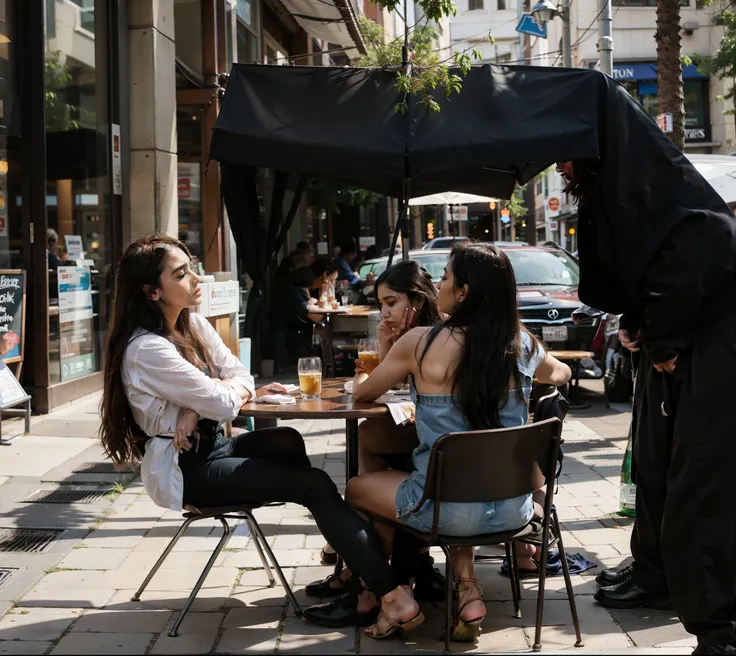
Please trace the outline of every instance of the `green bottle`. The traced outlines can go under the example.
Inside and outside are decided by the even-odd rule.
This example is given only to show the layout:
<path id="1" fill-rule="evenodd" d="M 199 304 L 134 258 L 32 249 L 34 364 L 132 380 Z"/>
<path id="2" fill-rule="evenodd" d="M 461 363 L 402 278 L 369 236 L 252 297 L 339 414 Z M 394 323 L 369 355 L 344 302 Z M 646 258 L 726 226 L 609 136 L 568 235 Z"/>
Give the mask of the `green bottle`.
<path id="1" fill-rule="evenodd" d="M 636 484 L 632 480 L 631 474 L 632 454 L 632 440 L 633 434 L 630 428 L 627 446 L 621 470 L 620 485 L 620 507 L 619 514 L 630 517 L 635 517 Z"/>

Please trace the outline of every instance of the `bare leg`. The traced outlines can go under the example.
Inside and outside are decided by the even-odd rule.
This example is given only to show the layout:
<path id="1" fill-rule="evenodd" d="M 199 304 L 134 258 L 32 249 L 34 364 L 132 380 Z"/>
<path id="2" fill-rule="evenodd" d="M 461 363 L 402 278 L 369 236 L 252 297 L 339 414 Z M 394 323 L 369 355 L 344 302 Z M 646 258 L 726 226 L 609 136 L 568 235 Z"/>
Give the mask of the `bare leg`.
<path id="1" fill-rule="evenodd" d="M 459 591 L 459 605 L 461 618 L 467 622 L 482 618 L 486 613 L 485 604 L 479 599 L 480 595 L 479 587 L 475 581 L 474 568 L 474 551 L 472 547 L 459 547 L 452 550 L 455 562 L 455 575 L 460 582 Z M 468 601 L 473 598 L 477 600 Z"/>
<path id="2" fill-rule="evenodd" d="M 517 554 L 519 570 L 523 572 L 534 572 L 538 571 L 538 566 L 534 559 L 541 555 L 541 548 L 538 548 L 533 545 L 520 542 L 516 542 L 515 547 Z M 546 495 L 544 490 L 538 490 L 533 493 L 533 501 L 543 507 Z"/>

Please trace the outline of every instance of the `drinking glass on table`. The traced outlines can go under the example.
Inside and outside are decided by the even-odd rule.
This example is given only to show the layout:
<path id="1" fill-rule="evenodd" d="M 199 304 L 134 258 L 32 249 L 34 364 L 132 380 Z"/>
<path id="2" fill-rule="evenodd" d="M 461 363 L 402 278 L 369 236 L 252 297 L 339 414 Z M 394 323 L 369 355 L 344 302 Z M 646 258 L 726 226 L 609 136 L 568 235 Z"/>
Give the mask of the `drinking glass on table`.
<path id="1" fill-rule="evenodd" d="M 366 373 L 370 375 L 373 371 L 380 363 L 380 351 L 378 341 L 377 339 L 362 339 L 359 341 L 358 352 L 358 356 Z"/>
<path id="2" fill-rule="evenodd" d="M 311 357 L 309 358 L 300 358 L 298 361 L 298 371 L 300 392 L 303 400 L 311 400 L 318 399 L 321 394 L 322 366 L 320 357 Z"/>

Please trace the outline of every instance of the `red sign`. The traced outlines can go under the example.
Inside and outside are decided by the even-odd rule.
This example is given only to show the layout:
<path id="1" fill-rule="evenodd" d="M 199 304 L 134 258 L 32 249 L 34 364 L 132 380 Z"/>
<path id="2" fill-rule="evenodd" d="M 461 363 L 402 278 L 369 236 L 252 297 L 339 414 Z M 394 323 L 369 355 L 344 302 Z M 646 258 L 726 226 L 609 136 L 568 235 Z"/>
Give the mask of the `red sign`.
<path id="1" fill-rule="evenodd" d="M 191 199 L 191 187 L 189 178 L 178 178 L 178 199 Z"/>
<path id="2" fill-rule="evenodd" d="M 559 198 L 555 197 L 550 197 L 548 200 L 548 207 L 551 212 L 555 212 L 559 211 L 560 207 L 560 202 Z"/>

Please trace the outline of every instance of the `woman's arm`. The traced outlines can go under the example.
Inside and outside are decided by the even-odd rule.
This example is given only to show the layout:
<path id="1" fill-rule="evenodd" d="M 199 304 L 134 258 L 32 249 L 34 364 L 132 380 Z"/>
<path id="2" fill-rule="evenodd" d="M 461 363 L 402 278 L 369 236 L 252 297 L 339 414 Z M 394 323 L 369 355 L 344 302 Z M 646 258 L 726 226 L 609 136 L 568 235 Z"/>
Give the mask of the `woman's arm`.
<path id="1" fill-rule="evenodd" d="M 389 352 L 386 357 L 370 375 L 358 374 L 354 380 L 354 399 L 359 402 L 373 401 L 392 388 L 414 371 L 416 364 L 416 349 L 420 339 L 427 329 L 422 327 L 410 331 L 400 338 Z"/>
<path id="2" fill-rule="evenodd" d="M 569 366 L 547 353 L 542 361 L 538 366 L 535 372 L 535 377 L 539 383 L 551 385 L 558 387 L 567 383 L 571 377 L 571 370 Z"/>

